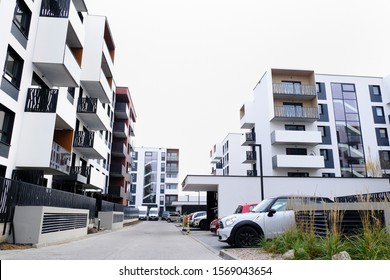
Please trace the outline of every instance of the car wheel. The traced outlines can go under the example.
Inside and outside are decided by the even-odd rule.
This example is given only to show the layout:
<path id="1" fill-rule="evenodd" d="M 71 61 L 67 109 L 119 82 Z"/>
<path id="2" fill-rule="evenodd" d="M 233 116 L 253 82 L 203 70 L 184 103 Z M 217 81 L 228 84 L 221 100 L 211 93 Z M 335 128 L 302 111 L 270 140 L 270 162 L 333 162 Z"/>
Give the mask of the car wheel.
<path id="1" fill-rule="evenodd" d="M 237 230 L 234 240 L 237 247 L 244 248 L 254 247 L 258 244 L 262 237 L 253 227 L 247 226 L 243 226 Z"/>
<path id="2" fill-rule="evenodd" d="M 168 217 L 167 222 L 170 223 L 171 221 L 170 217 L 169 219 Z"/>

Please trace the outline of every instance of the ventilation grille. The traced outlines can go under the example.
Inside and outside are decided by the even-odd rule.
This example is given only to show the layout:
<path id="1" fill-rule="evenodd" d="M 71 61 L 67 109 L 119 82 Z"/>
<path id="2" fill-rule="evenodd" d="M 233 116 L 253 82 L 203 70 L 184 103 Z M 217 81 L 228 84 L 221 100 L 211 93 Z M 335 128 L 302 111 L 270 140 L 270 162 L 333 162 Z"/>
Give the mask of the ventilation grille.
<path id="1" fill-rule="evenodd" d="M 114 214 L 113 217 L 113 223 L 118 223 L 123 222 L 124 218 L 124 215 L 122 214 Z"/>
<path id="2" fill-rule="evenodd" d="M 72 230 L 86 227 L 87 224 L 88 214 L 78 213 L 44 213 L 42 227 L 42 234 L 61 231 Z"/>

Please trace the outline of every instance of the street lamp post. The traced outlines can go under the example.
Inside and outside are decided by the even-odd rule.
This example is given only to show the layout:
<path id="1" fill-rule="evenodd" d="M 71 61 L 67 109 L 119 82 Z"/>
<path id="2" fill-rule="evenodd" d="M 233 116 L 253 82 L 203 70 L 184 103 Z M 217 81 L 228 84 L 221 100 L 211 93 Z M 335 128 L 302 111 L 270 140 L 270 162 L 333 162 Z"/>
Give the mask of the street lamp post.
<path id="1" fill-rule="evenodd" d="M 263 170 L 262 153 L 262 145 L 260 144 L 250 144 L 250 146 L 257 147 L 259 148 L 259 157 L 260 175 L 260 186 L 261 196 L 261 200 L 264 200 L 264 191 L 263 174 Z"/>

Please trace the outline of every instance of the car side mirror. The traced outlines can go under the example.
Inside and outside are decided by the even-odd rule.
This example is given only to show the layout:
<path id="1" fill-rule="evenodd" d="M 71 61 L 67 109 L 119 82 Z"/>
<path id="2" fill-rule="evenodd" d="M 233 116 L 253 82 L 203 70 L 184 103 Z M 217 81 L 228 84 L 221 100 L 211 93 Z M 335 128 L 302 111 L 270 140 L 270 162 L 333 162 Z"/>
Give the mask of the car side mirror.
<path id="1" fill-rule="evenodd" d="M 268 215 L 266 216 L 271 217 L 276 213 L 276 210 L 274 209 L 270 209 L 268 212 Z"/>

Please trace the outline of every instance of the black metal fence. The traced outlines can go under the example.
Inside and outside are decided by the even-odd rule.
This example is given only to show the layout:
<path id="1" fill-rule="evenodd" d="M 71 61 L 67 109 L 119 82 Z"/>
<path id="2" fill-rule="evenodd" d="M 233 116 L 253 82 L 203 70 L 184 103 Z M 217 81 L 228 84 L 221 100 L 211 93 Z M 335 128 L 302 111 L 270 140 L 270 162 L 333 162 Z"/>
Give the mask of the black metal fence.
<path id="1" fill-rule="evenodd" d="M 44 187 L 32 184 L 0 177 L 0 222 L 5 223 L 12 222 L 15 206 L 45 206 L 69 208 L 82 209 L 88 209 L 90 218 L 97 217 L 99 211 L 109 211 L 124 212 L 124 205 L 119 204 L 102 200 L 102 197 L 98 198 L 94 198 L 82 195 Z"/>

